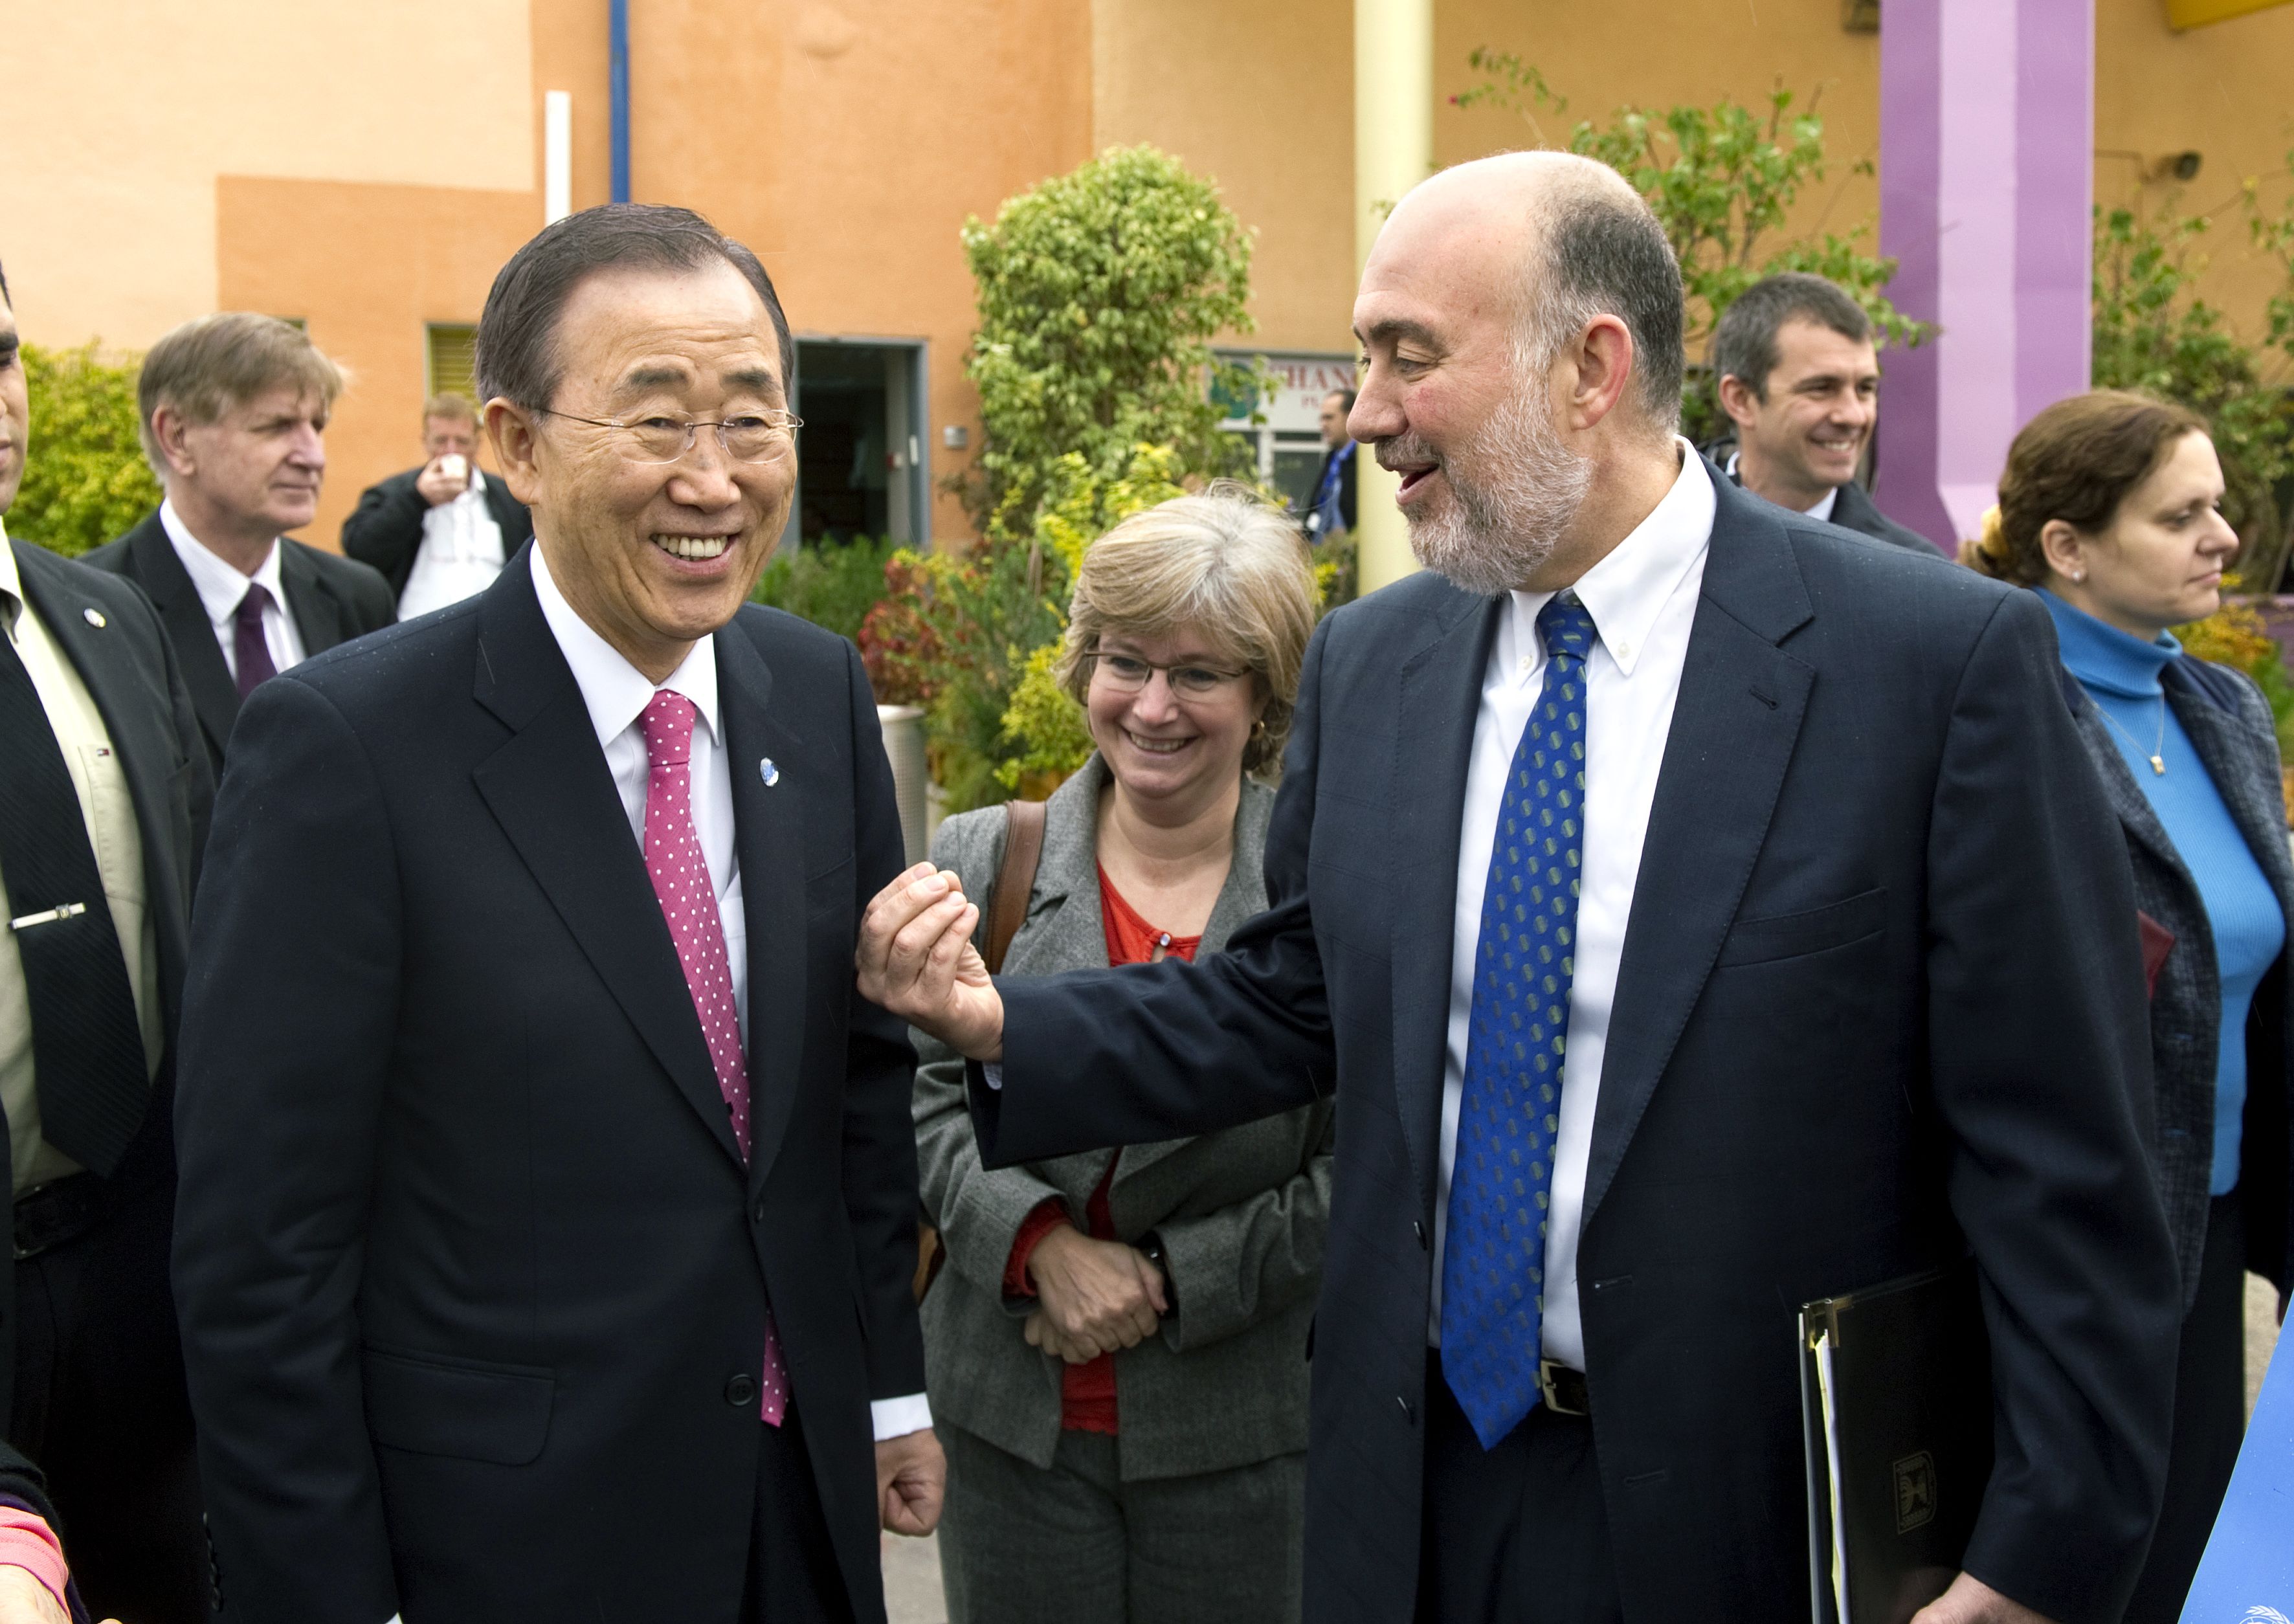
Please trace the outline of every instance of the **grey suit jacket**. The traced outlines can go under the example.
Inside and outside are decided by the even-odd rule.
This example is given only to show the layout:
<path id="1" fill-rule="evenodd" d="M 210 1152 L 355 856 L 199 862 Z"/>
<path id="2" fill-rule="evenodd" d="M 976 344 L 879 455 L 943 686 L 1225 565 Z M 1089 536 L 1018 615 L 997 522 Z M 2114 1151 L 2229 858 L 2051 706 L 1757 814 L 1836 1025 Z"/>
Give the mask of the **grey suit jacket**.
<path id="1" fill-rule="evenodd" d="M 2121 754 L 2102 712 L 2068 671 L 2062 681 L 2073 719 L 2125 833 L 2138 908 L 2176 936 L 2176 942 L 2158 976 L 2150 1006 L 2156 1125 L 2152 1156 L 2182 1269 L 2185 1311 L 2195 1298 L 2206 1232 L 2213 1152 L 2222 997 L 2210 926 L 2197 885 Z M 2233 670 L 2186 658 L 2167 667 L 2161 678 L 2168 701 L 2289 920 L 2290 940 L 2294 942 L 2294 861 L 2290 859 L 2280 758 L 2270 709 L 2252 681 Z M 2293 1113 L 2294 1002 L 2287 997 L 2287 957 L 2283 952 L 2258 987 L 2247 1019 L 2248 1085 L 2240 1188 L 2249 1229 L 2249 1266 L 2284 1288 L 2294 1275 L 2289 1118 Z"/>
<path id="2" fill-rule="evenodd" d="M 1118 1354 L 1120 1468 L 1127 1481 L 1224 1470 L 1306 1449 L 1307 1438 L 1308 1335 L 1323 1254 L 1334 1142 L 1334 1106 L 1326 1101 L 1222 1132 L 1124 1149 L 1109 1199 L 1119 1238 L 1133 1242 L 1151 1229 L 1161 1238 L 1178 1307 L 1159 1336 Z M 1078 1229 L 1086 1229 L 1086 1204 L 1107 1168 L 1105 1150 L 996 1170 L 984 1169 L 965 1103 L 963 1059 L 925 1035 L 914 1033 L 922 1063 L 914 1096 L 923 1201 L 948 1248 L 948 1263 L 923 1306 L 930 1401 L 935 1416 L 1042 1468 L 1050 1466 L 1061 1432 L 1062 1363 L 1022 1340 L 1027 1302 L 1005 1303 L 1002 1279 L 1020 1228 L 1045 1199 L 1062 1200 Z M 1096 755 L 1048 801 L 1045 842 L 1026 919 L 1008 950 L 1005 976 L 1037 976 L 1108 964 L 1097 879 L 1094 815 L 1109 771 Z M 1232 865 L 1204 934 L 1201 954 L 1216 953 L 1234 929 L 1266 905 L 1262 853 L 1274 793 L 1246 778 L 1236 824 Z M 998 808 L 949 819 L 934 840 L 932 860 L 962 874 L 968 895 L 989 897 L 1002 857 L 1006 818 Z"/>
<path id="3" fill-rule="evenodd" d="M 1867 492 L 1852 480 L 1838 489 L 1829 522 L 1856 532 L 1917 552 L 1940 555 L 1940 550 L 1925 537 L 1897 523 L 1880 511 Z"/>

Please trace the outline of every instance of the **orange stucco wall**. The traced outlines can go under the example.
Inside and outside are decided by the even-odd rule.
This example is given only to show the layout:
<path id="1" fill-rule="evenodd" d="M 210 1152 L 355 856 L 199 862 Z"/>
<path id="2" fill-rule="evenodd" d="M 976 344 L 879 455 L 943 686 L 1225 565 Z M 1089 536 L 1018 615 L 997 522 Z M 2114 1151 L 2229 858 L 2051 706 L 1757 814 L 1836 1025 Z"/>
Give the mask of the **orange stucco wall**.
<path id="1" fill-rule="evenodd" d="M 0 240 L 28 337 L 143 346 L 175 321 L 220 304 L 297 314 L 356 375 L 331 434 L 327 499 L 310 539 L 328 545 L 359 488 L 413 459 L 426 321 L 473 319 L 499 262 L 540 223 L 544 91 L 573 93 L 574 206 L 608 195 L 607 0 L 462 0 L 450 31 L 403 0 L 315 9 L 290 0 L 216 0 L 193 29 L 170 0 L 124 0 L 96 9 L 0 0 L 0 35 L 11 42 L 9 162 L 0 166 Z M 1213 177 L 1255 237 L 1255 341 L 1273 349 L 1343 349 L 1352 292 L 1352 0 L 631 0 L 635 196 L 699 207 L 764 256 L 800 333 L 923 339 L 929 347 L 931 473 L 958 474 L 970 456 L 941 446 L 941 427 L 978 423 L 961 364 L 972 324 L 972 288 L 957 236 L 964 220 L 1109 145 L 1153 141 Z M 1839 0 L 1749 0 L 1688 8 L 1672 0 L 1438 0 L 1435 155 L 1444 162 L 1566 135 L 1569 121 L 1636 104 L 1759 97 L 1777 82 L 1819 100 L 1834 166 L 1802 199 L 1791 229 L 1847 229 L 1873 220 L 1878 188 L 1855 164 L 1877 156 L 1878 38 L 1843 28 Z M 2149 177 L 2156 158 L 2197 150 L 2204 167 L 2176 207 L 2226 205 L 2249 175 L 2284 175 L 2283 67 L 2294 59 L 2294 5 L 2176 35 L 2159 0 L 2098 0 L 2097 196 L 2106 203 L 2175 201 L 2174 183 Z M 1466 54 L 1485 43 L 1536 61 L 1571 103 L 1535 129 L 1502 112 L 1445 105 L 1472 82 Z M 2228 213 L 2209 243 L 2209 290 L 2250 324 L 2268 273 Z M 938 537 L 968 533 L 959 505 L 942 493 L 932 514 Z"/>
<path id="2" fill-rule="evenodd" d="M 347 368 L 352 378 L 327 434 L 328 466 L 317 521 L 300 539 L 331 548 L 363 485 L 419 462 L 419 414 L 427 379 L 426 327 L 428 322 L 475 322 L 499 265 L 541 223 L 535 193 L 229 177 L 216 183 L 219 304 L 305 319 L 313 342 Z"/>
<path id="3" fill-rule="evenodd" d="M 1258 329 L 1250 341 L 1280 350 L 1346 350 L 1356 274 L 1351 227 L 1354 183 L 1352 8 L 1346 0 L 1103 0 L 1096 6 L 1094 62 L 1094 147 L 1152 142 L 1218 182 L 1227 205 L 1255 231 L 1252 310 Z"/>
<path id="4" fill-rule="evenodd" d="M 957 234 L 967 215 L 992 216 L 1003 198 L 1082 160 L 1090 152 L 1090 12 L 1085 0 L 953 0 L 923 7 L 897 0 L 850 0 L 728 9 L 715 0 L 640 0 L 631 20 L 632 192 L 638 200 L 692 206 L 761 253 L 797 332 L 924 339 L 930 348 L 929 453 L 935 479 L 963 470 L 971 453 L 941 448 L 940 427 L 964 424 L 977 445 L 977 403 L 960 369 L 972 325 L 972 287 Z M 964 537 L 969 526 L 955 497 L 940 493 L 932 516 L 936 537 Z"/>

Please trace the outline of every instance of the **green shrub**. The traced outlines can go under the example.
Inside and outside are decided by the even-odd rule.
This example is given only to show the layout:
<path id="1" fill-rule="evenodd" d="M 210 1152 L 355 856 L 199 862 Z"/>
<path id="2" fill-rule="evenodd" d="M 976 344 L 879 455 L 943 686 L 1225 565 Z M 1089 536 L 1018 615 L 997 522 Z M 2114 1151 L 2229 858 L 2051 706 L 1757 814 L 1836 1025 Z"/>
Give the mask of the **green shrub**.
<path id="1" fill-rule="evenodd" d="M 1646 199 L 1665 231 L 1682 270 L 1688 303 L 1687 352 L 1692 364 L 1703 360 L 1713 328 L 1729 305 L 1752 283 L 1775 272 L 1795 271 L 1822 275 L 1843 287 L 1865 308 L 1883 345 L 1916 345 L 1933 330 L 1898 311 L 1883 294 L 1897 263 L 1865 251 L 1870 222 L 1847 231 L 1779 240 L 1788 213 L 1805 186 L 1826 175 L 1824 126 L 1814 99 L 1794 112 L 1794 93 L 1778 85 L 1757 109 L 1724 97 L 1710 107 L 1619 108 L 1604 125 L 1579 119 L 1569 131 L 1566 150 L 1600 160 L 1623 175 Z M 1535 114 L 1541 107 L 1558 114 L 1568 107 L 1535 67 L 1515 53 L 1479 47 L 1468 59 L 1482 82 L 1452 99 L 1460 109 L 1486 104 L 1517 112 L 1540 147 L 1552 146 Z M 1684 384 L 1682 433 L 1700 444 L 1729 429 L 1709 369 L 1693 364 Z M 1851 173 L 1872 174 L 1870 161 L 1859 161 Z"/>
<path id="2" fill-rule="evenodd" d="M 2186 405 L 2207 418 L 2225 477 L 2225 516 L 2241 538 L 2239 572 L 2251 590 L 2275 591 L 2284 572 L 2290 534 L 2275 491 L 2294 469 L 2294 416 L 2282 381 L 2284 358 L 2273 351 L 2294 339 L 2276 325 L 2276 300 L 2267 316 L 2271 336 L 2259 344 L 2242 337 L 2230 316 L 2195 291 L 2205 264 L 2198 248 L 2214 223 L 2207 216 L 2095 210 L 2092 316 L 2092 381 L 2096 386 L 2136 389 Z M 2250 216 L 2258 242 L 2277 225 L 2257 209 Z M 2290 267 L 2285 291 L 2294 294 L 2294 267 Z"/>
<path id="3" fill-rule="evenodd" d="M 861 625 L 871 609 L 886 596 L 885 567 L 900 545 L 891 539 L 861 539 L 809 543 L 782 554 L 768 565 L 752 596 L 753 601 L 786 611 L 858 642 Z"/>
<path id="4" fill-rule="evenodd" d="M 75 557 L 125 532 L 160 501 L 162 492 L 141 451 L 136 393 L 140 355 L 106 359 L 93 341 L 77 349 L 58 351 L 29 344 L 21 346 L 30 404 L 30 435 L 26 472 L 18 498 L 8 517 L 11 533 Z"/>
<path id="5" fill-rule="evenodd" d="M 1251 448 L 1219 427 L 1224 414 L 1212 393 L 1256 400 L 1260 382 L 1249 369 L 1216 361 L 1209 345 L 1215 335 L 1253 330 L 1248 308 L 1250 234 L 1221 201 L 1215 185 L 1151 146 L 1113 150 L 1006 201 L 992 225 L 968 220 L 962 240 L 978 288 L 979 325 L 964 366 L 981 400 L 982 446 L 965 497 L 989 540 L 1027 542 L 1056 464 L 1073 455 L 1099 484 L 1118 481 L 1141 443 L 1170 447 L 1189 475 L 1249 475 Z"/>

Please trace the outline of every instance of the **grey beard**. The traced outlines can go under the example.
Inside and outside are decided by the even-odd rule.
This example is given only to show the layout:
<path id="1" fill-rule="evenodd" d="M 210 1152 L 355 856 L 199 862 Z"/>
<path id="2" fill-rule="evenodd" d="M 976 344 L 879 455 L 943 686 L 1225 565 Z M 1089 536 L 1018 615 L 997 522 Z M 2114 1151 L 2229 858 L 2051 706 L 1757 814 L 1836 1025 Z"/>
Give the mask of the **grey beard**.
<path id="1" fill-rule="evenodd" d="M 1592 464 L 1564 448 L 1542 410 L 1542 391 L 1525 388 L 1509 398 L 1486 426 L 1443 464 L 1451 499 L 1434 514 L 1409 518 L 1409 541 L 1419 562 L 1470 594 L 1489 596 L 1520 587 L 1545 564 L 1581 509 L 1592 481 Z M 1425 455 L 1424 448 L 1408 440 L 1396 443 L 1412 461 Z"/>

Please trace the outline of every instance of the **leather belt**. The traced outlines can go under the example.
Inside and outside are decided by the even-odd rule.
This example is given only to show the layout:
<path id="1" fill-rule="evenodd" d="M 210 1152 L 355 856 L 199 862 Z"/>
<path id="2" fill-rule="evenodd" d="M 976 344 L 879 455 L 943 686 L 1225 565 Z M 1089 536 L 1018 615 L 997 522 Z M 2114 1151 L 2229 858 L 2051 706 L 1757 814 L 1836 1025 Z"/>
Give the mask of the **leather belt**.
<path id="1" fill-rule="evenodd" d="M 1550 1412 L 1558 1415 L 1582 1417 L 1590 1416 L 1590 1394 L 1585 1375 L 1581 1371 L 1541 1359 L 1538 1369 L 1539 1388 L 1542 1402 Z"/>
<path id="2" fill-rule="evenodd" d="M 12 1216 L 12 1248 L 14 1260 L 23 1262 L 81 1237 L 99 1225 L 112 1211 L 111 1191 L 106 1181 L 92 1172 L 81 1172 L 37 1187 L 14 1199 Z"/>

